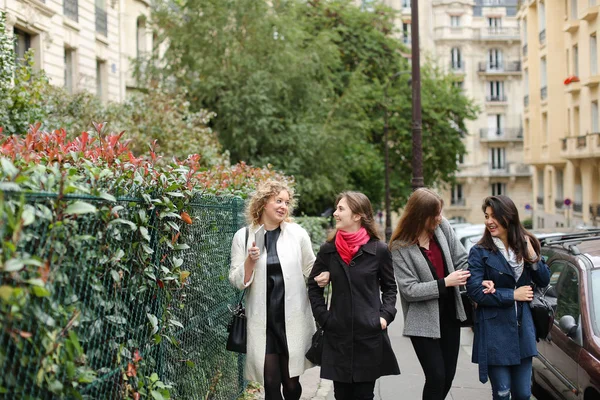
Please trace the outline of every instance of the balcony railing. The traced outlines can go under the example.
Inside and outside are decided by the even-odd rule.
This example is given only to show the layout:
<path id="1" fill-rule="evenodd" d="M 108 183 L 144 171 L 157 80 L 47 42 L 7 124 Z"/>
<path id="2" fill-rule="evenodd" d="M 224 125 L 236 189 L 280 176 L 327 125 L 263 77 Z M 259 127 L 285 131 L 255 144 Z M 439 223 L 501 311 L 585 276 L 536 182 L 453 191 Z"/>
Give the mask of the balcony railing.
<path id="1" fill-rule="evenodd" d="M 545 86 L 540 89 L 540 95 L 542 100 L 546 99 L 547 97 L 547 86 Z"/>
<path id="2" fill-rule="evenodd" d="M 583 207 L 582 203 L 578 202 L 574 202 L 573 205 L 573 211 L 576 212 L 581 213 L 583 209 Z"/>
<path id="3" fill-rule="evenodd" d="M 493 73 L 516 72 L 521 72 L 521 61 L 501 62 L 497 62 L 493 63 L 488 61 L 489 62 L 480 62 L 478 65 L 478 72 Z"/>
<path id="4" fill-rule="evenodd" d="M 109 36 L 106 34 L 108 33 L 107 29 L 108 25 L 107 16 L 107 12 L 103 8 L 96 6 L 95 9 L 95 26 L 96 32 L 105 36 Z"/>
<path id="5" fill-rule="evenodd" d="M 564 204 L 564 200 L 557 200 L 559 199 L 555 200 L 555 207 L 557 210 L 561 210 L 563 208 Z"/>
<path id="6" fill-rule="evenodd" d="M 585 136 L 578 136 L 576 140 L 576 147 L 579 148 L 585 148 L 587 144 L 587 137 Z"/>
<path id="7" fill-rule="evenodd" d="M 536 200 L 538 205 L 544 205 L 544 197 L 542 196 L 538 196 Z"/>
<path id="8" fill-rule="evenodd" d="M 405 45 L 410 46 L 412 42 L 412 38 L 409 36 L 404 36 L 402 39 L 402 41 Z"/>
<path id="9" fill-rule="evenodd" d="M 589 205 L 589 211 L 592 216 L 596 217 L 600 216 L 600 204 L 593 203 Z"/>
<path id="10" fill-rule="evenodd" d="M 529 95 L 525 95 L 524 98 L 524 107 L 528 107 L 529 105 Z"/>
<path id="11" fill-rule="evenodd" d="M 464 71 L 465 69 L 465 61 L 451 61 L 450 65 L 450 69 L 453 71 Z"/>
<path id="12" fill-rule="evenodd" d="M 489 27 L 481 28 L 479 34 L 480 40 L 517 40 L 520 36 L 520 32 L 518 27 Z"/>
<path id="13" fill-rule="evenodd" d="M 480 137 L 481 141 L 523 141 L 523 130 L 520 128 L 481 128 L 480 131 Z"/>
<path id="14" fill-rule="evenodd" d="M 63 11 L 64 15 L 69 18 L 77 22 L 78 22 L 78 0 L 64 0 Z"/>
<path id="15" fill-rule="evenodd" d="M 545 44 L 546 40 L 546 31 L 545 29 L 539 32 L 539 41 L 540 45 Z"/>
<path id="16" fill-rule="evenodd" d="M 561 148 L 564 152 L 565 151 L 567 150 L 567 146 L 568 140 L 567 138 L 563 138 L 562 140 L 561 138 Z"/>
<path id="17" fill-rule="evenodd" d="M 451 205 L 454 206 L 465 206 L 466 204 L 466 202 L 464 198 L 452 198 L 451 201 Z"/>
<path id="18" fill-rule="evenodd" d="M 526 44 L 524 44 L 522 48 L 524 58 L 525 57 L 528 55 L 528 45 Z"/>
<path id="19" fill-rule="evenodd" d="M 486 96 L 486 101 L 489 102 L 506 102 L 507 100 L 506 96 L 504 95 L 490 95 Z"/>

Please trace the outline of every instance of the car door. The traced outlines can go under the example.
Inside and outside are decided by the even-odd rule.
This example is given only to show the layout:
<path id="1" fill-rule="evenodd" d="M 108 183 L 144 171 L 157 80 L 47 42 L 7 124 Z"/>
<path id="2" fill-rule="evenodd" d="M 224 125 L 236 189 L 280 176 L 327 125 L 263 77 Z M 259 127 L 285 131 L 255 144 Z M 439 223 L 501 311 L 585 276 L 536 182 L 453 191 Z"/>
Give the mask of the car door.
<path id="1" fill-rule="evenodd" d="M 580 308 L 579 272 L 577 268 L 569 262 L 564 260 L 556 260 L 551 267 L 551 272 L 560 271 L 555 293 L 557 297 L 557 306 L 554 324 L 551 333 L 551 341 L 543 343 L 542 357 L 547 365 L 549 374 L 554 376 L 546 376 L 550 381 L 551 385 L 560 397 L 566 399 L 578 399 L 578 363 L 582 345 L 581 315 Z M 566 316 L 572 316 L 577 323 L 577 327 L 572 334 L 567 335 L 560 327 L 560 319 Z"/>

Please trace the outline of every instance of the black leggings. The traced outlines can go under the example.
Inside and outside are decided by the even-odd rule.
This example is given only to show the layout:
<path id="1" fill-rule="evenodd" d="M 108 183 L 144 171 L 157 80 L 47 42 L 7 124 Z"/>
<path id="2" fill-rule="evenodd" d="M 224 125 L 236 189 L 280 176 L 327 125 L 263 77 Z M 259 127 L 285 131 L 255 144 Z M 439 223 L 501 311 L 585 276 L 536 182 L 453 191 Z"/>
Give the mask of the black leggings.
<path id="1" fill-rule="evenodd" d="M 414 336 L 410 337 L 417 356 L 424 372 L 426 381 L 423 391 L 423 400 L 444 400 L 451 388 L 455 374 L 460 346 L 460 326 L 457 320 L 453 321 L 442 321 L 441 332 L 441 339 L 436 339 Z"/>
<path id="2" fill-rule="evenodd" d="M 264 377 L 265 400 L 284 400 L 299 400 L 302 392 L 302 388 L 299 381 L 299 377 L 290 378 L 288 365 L 289 361 L 289 357 L 285 354 L 265 354 Z M 282 395 L 282 385 L 283 387 L 283 398 Z"/>
<path id="3" fill-rule="evenodd" d="M 336 400 L 372 400 L 374 397 L 374 391 L 375 381 L 346 383 L 342 382 L 335 381 L 333 382 L 334 388 L 334 396 Z"/>

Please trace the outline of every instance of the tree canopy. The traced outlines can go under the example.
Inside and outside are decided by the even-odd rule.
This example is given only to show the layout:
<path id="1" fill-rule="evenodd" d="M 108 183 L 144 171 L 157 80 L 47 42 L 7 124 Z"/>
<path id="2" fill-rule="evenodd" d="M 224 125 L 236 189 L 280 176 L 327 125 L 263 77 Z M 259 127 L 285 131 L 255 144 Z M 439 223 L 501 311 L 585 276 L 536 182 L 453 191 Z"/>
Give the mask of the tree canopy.
<path id="1" fill-rule="evenodd" d="M 295 176 L 300 196 L 300 210 L 309 213 L 319 213 L 330 206 L 336 192 L 351 189 L 366 192 L 376 208 L 383 198 L 384 174 L 382 133 L 384 110 L 389 110 L 393 197 L 398 205 L 410 192 L 411 168 L 411 92 L 407 74 L 389 83 L 390 77 L 399 71 L 408 71 L 411 65 L 401 54 L 409 53 L 395 37 L 394 11 L 377 4 L 370 12 L 362 10 L 349 0 L 312 1 L 290 0 L 181 0 L 176 2 L 162 2 L 154 9 L 153 20 L 166 45 L 164 55 L 144 69 L 153 80 L 185 88 L 192 110 L 208 109 L 217 113 L 211 123 L 224 149 L 228 150 L 232 162 L 245 161 L 254 165 L 269 165 Z M 422 76 L 423 131 L 425 184 L 432 185 L 451 180 L 456 168 L 456 157 L 465 151 L 461 138 L 465 120 L 474 117 L 476 111 L 468 100 L 452 84 L 452 78 L 443 74 L 435 65 L 424 65 Z M 388 85 L 388 98 L 384 99 L 384 85 Z M 431 145 L 443 140 L 444 146 Z"/>

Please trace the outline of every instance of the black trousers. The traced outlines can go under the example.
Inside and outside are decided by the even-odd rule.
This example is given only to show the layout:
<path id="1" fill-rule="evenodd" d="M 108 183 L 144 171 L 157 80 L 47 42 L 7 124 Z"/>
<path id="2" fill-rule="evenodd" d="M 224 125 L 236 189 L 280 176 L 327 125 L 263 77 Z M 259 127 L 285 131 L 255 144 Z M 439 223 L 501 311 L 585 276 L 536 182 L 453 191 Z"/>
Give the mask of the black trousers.
<path id="1" fill-rule="evenodd" d="M 424 372 L 426 381 L 423 391 L 423 400 L 444 400 L 450 390 L 456 371 L 457 362 L 460 346 L 460 323 L 452 314 L 452 318 L 442 318 L 441 325 L 441 339 L 436 339 L 412 336 L 411 340 L 417 356 Z"/>
<path id="2" fill-rule="evenodd" d="M 374 397 L 374 391 L 375 381 L 363 382 L 355 382 L 349 383 L 334 381 L 334 395 L 336 400 L 372 400 Z"/>

